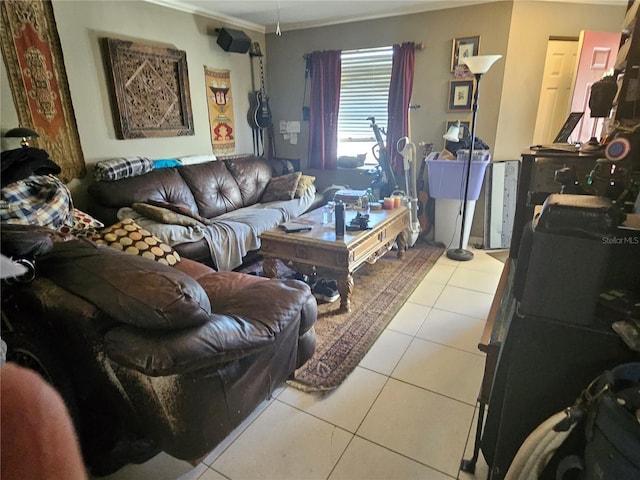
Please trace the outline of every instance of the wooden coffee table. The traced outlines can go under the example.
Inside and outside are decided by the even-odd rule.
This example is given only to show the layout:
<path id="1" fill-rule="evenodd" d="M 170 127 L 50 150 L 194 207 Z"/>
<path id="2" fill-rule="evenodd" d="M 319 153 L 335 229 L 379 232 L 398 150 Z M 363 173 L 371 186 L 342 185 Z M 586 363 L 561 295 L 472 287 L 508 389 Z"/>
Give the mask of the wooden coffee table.
<path id="1" fill-rule="evenodd" d="M 266 277 L 277 278 L 277 259 L 281 260 L 298 272 L 308 275 L 316 274 L 336 279 L 340 296 L 340 311 L 350 311 L 350 299 L 354 286 L 352 274 L 364 263 L 373 263 L 392 248 L 393 243 L 397 241 L 397 257 L 403 259 L 407 242 L 407 230 L 410 225 L 410 216 L 408 208 L 403 206 L 392 210 L 369 211 L 369 230 L 346 232 L 343 238 L 335 238 L 335 224 L 322 225 L 322 209 L 316 209 L 298 218 L 312 225 L 312 231 L 287 233 L 278 228 L 260 234 L 261 244 L 260 252 L 264 259 L 263 270 Z M 345 215 L 347 225 L 356 215 L 356 210 L 346 210 Z"/>

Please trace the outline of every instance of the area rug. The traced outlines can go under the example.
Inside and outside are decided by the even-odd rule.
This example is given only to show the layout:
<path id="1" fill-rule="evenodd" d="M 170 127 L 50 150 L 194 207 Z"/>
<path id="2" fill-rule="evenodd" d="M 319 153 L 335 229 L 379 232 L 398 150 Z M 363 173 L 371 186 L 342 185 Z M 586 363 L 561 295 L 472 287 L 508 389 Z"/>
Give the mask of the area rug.
<path id="1" fill-rule="evenodd" d="M 288 381 L 290 385 L 302 390 L 315 392 L 330 391 L 339 386 L 360 362 L 375 341 L 412 293 L 443 252 L 443 248 L 420 241 L 407 251 L 404 259 L 398 259 L 395 251 L 389 252 L 373 264 L 365 264 L 354 273 L 354 287 L 350 313 L 338 313 L 339 301 L 332 303 L 318 303 L 318 320 L 314 326 L 318 343 L 313 357 L 301 368 L 295 372 L 295 379 Z M 281 276 L 291 276 L 293 272 L 280 264 L 277 269 Z M 260 272 L 261 265 L 255 265 L 250 268 Z"/>

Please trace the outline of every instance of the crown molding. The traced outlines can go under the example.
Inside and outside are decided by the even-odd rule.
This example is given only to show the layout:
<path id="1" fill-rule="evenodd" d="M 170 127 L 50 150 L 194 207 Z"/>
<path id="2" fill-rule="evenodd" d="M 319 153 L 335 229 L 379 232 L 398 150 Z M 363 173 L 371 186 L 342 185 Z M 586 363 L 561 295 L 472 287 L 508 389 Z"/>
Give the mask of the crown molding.
<path id="1" fill-rule="evenodd" d="M 183 3 L 178 0 L 143 0 L 143 1 L 161 6 L 188 13 L 195 14 L 223 22 L 231 26 L 251 30 L 263 34 L 267 31 L 264 26 L 233 17 L 222 14 L 216 14 L 211 12 L 210 10 L 199 8 L 193 5 Z"/>

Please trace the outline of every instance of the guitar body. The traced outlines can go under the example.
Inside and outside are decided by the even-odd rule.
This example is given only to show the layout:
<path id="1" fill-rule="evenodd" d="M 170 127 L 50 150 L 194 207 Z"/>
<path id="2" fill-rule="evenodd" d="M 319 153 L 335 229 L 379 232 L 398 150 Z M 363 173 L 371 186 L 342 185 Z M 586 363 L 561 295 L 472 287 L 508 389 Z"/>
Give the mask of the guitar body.
<path id="1" fill-rule="evenodd" d="M 258 102 L 258 94 L 261 92 L 256 91 L 249 93 L 248 97 L 249 101 L 249 109 L 247 113 L 247 120 L 250 126 L 253 130 L 260 128 L 256 122 L 256 113 L 259 105 Z"/>
<path id="2" fill-rule="evenodd" d="M 254 122 L 257 128 L 265 129 L 272 125 L 272 115 L 270 110 L 269 105 L 268 97 L 260 91 L 256 91 L 255 94 L 255 101 L 256 107 L 253 114 Z"/>

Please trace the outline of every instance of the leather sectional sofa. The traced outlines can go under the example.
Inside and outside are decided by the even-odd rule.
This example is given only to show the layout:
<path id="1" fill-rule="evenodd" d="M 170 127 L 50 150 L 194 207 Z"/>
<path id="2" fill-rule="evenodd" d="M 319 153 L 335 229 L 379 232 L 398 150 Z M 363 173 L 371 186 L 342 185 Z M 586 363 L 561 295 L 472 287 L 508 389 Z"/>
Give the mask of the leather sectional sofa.
<path id="1" fill-rule="evenodd" d="M 133 218 L 135 222 L 176 249 L 180 255 L 208 265 L 220 270 L 231 270 L 240 266 L 245 258 L 260 247 L 259 234 L 322 204 L 324 200 L 312 184 L 298 196 L 273 196 L 267 201 L 267 192 L 274 183 L 284 177 L 274 175 L 274 164 L 263 158 L 250 155 L 221 157 L 215 161 L 155 170 L 143 175 L 111 181 L 96 181 L 90 185 L 88 191 L 92 200 L 88 211 L 107 225 L 125 217 Z M 151 218 L 129 207 L 146 202 L 151 202 L 178 209 L 199 220 L 195 225 L 177 225 L 163 219 Z"/>
<path id="2" fill-rule="evenodd" d="M 14 257 L 38 254 L 34 281 L 3 286 L 3 336 L 9 347 L 9 360 L 17 341 L 30 356 L 60 390 L 74 418 L 86 462 L 92 474 L 100 476 L 115 471 L 124 464 L 141 462 L 161 451 L 193 463 L 202 459 L 299 367 L 311 357 L 315 348 L 316 301 L 305 282 L 270 279 L 228 271 L 220 272 L 184 258 L 173 267 L 81 239 L 69 240 L 47 229 L 4 225 L 2 231 L 2 253 Z"/>

